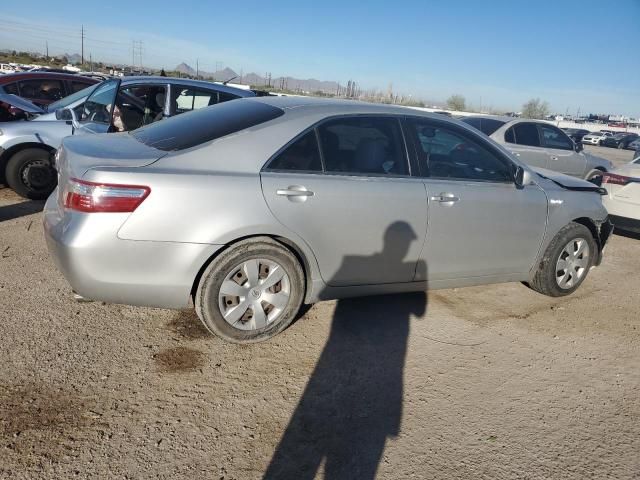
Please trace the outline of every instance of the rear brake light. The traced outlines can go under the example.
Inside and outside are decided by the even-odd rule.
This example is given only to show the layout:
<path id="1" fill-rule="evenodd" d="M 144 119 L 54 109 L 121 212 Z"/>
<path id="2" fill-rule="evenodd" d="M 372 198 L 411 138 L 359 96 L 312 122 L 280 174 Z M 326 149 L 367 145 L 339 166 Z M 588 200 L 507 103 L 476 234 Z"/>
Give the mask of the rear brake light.
<path id="1" fill-rule="evenodd" d="M 619 185 L 626 185 L 634 180 L 630 177 L 628 177 L 611 173 L 604 173 L 602 177 L 602 183 L 614 184 Z"/>
<path id="2" fill-rule="evenodd" d="M 63 194 L 65 208 L 78 211 L 91 213 L 96 212 L 133 212 L 144 200 L 150 193 L 150 188 L 146 186 L 117 184 L 97 183 L 71 178 L 65 187 Z"/>

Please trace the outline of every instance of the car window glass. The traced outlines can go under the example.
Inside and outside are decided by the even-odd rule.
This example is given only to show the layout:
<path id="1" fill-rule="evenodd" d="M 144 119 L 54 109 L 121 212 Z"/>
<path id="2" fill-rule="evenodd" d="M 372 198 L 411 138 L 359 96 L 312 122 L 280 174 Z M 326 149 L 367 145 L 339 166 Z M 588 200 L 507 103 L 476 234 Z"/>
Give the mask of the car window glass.
<path id="1" fill-rule="evenodd" d="M 318 129 L 320 138 L 321 147 L 324 158 L 326 173 L 336 173 L 374 175 L 408 175 L 408 167 L 403 138 L 398 120 L 393 118 L 373 117 L 352 117 L 332 120 L 320 125 Z"/>
<path id="2" fill-rule="evenodd" d="M 60 108 L 64 108 L 81 99 L 88 96 L 96 86 L 92 85 L 87 87 L 85 88 L 48 105 L 48 111 L 52 112 Z"/>
<path id="3" fill-rule="evenodd" d="M 478 130 L 489 136 L 493 134 L 497 130 L 505 124 L 505 122 L 491 118 L 470 117 L 462 119 L 463 122 L 468 124 L 472 126 Z"/>
<path id="4" fill-rule="evenodd" d="M 20 95 L 19 94 L 19 92 L 17 82 L 13 83 L 11 83 L 3 86 L 4 91 L 8 94 Z"/>
<path id="5" fill-rule="evenodd" d="M 71 83 L 71 92 L 74 93 L 78 92 L 86 88 L 91 86 L 91 84 L 89 83 L 73 81 Z"/>
<path id="6" fill-rule="evenodd" d="M 152 123 L 164 119 L 164 114 L 166 91 L 166 87 L 162 85 L 132 85 L 121 88 L 118 94 L 113 117 L 113 125 L 119 131 L 129 131 Z"/>
<path id="7" fill-rule="evenodd" d="M 111 113 L 119 82 L 117 79 L 104 82 L 96 88 L 92 94 L 88 98 L 84 105 L 81 121 L 85 122 L 92 122 L 109 124 L 111 120 Z"/>
<path id="8" fill-rule="evenodd" d="M 23 80 L 18 82 L 21 96 L 28 99 L 51 101 L 59 100 L 65 96 L 64 89 L 62 82 L 58 80 L 53 80 L 44 79 L 40 80 Z"/>
<path id="9" fill-rule="evenodd" d="M 414 133 L 418 143 L 418 153 L 422 171 L 427 173 L 430 178 L 441 178 L 478 181 L 511 182 L 512 178 L 510 165 L 495 154 L 477 142 L 467 136 L 448 128 L 426 122 L 413 121 Z"/>
<path id="10" fill-rule="evenodd" d="M 173 102 L 174 114 L 178 114 L 212 105 L 218 103 L 217 92 L 200 89 L 182 87 L 178 86 L 173 86 Z"/>
<path id="11" fill-rule="evenodd" d="M 544 125 L 540 125 L 542 136 L 543 146 L 549 148 L 568 150 L 573 150 L 574 148 L 573 142 L 560 130 L 549 126 Z"/>
<path id="12" fill-rule="evenodd" d="M 285 114 L 282 109 L 262 103 L 240 100 L 236 102 L 226 102 L 207 108 L 196 110 L 186 115 L 179 115 L 138 129 L 131 134 L 135 139 L 151 147 L 165 151 L 176 151 L 193 147 L 272 120 Z"/>
<path id="13" fill-rule="evenodd" d="M 322 171 L 322 168 L 319 151 L 315 130 L 311 130 L 290 145 L 269 163 L 268 169 L 273 170 L 302 171 Z"/>
<path id="14" fill-rule="evenodd" d="M 505 132 L 505 142 L 514 144 L 516 143 L 515 140 L 514 128 L 512 127 Z"/>
<path id="15" fill-rule="evenodd" d="M 513 126 L 514 143 L 521 145 L 540 147 L 540 140 L 538 130 L 536 125 L 531 123 L 520 123 Z"/>

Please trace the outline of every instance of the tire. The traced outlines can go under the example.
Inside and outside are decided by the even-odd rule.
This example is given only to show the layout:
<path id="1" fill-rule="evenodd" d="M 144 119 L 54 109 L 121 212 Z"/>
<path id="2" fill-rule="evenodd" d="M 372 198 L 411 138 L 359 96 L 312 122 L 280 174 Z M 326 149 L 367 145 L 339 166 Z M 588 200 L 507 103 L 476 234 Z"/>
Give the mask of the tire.
<path id="1" fill-rule="evenodd" d="M 553 297 L 565 296 L 574 292 L 582 283 L 587 276 L 590 269 L 593 265 L 598 254 L 597 245 L 590 230 L 583 225 L 572 222 L 559 231 L 547 248 L 540 262 L 531 282 L 527 283 L 529 287 L 542 294 Z M 561 274 L 562 270 L 558 270 L 558 263 L 561 257 L 566 255 L 565 248 L 572 242 L 576 242 L 580 240 L 585 241 L 588 247 L 588 258 L 583 260 L 583 269 L 580 274 L 577 266 L 571 285 L 565 284 L 562 288 L 557 277 Z M 570 272 L 573 268 L 568 268 L 564 270 Z"/>
<path id="2" fill-rule="evenodd" d="M 623 143 L 621 142 L 622 143 L 618 143 L 617 148 L 620 149 L 624 149 L 625 147 Z"/>
<path id="3" fill-rule="evenodd" d="M 57 181 L 57 175 L 50 162 L 50 153 L 44 149 L 36 148 L 28 148 L 15 153 L 8 161 L 5 174 L 7 183 L 16 193 L 25 198 L 36 200 L 46 199 L 55 188 Z"/>
<path id="4" fill-rule="evenodd" d="M 277 242 L 267 237 L 260 237 L 239 242 L 223 252 L 210 263 L 203 273 L 196 292 L 195 306 L 198 316 L 209 331 L 230 342 L 242 344 L 259 342 L 272 338 L 290 325 L 300 309 L 305 291 L 305 277 L 301 266 L 296 257 L 287 249 Z M 268 274 L 276 271 L 285 273 L 282 279 L 268 289 L 262 289 L 260 283 L 268 282 Z M 223 283 L 242 293 L 225 295 L 231 291 L 221 292 Z M 282 306 L 278 307 L 266 301 L 277 297 Z M 258 265 L 254 270 L 258 276 L 247 273 L 251 265 Z M 238 321 L 233 317 L 239 312 L 245 312 Z M 252 277 L 257 279 L 252 284 Z M 288 292 L 288 297 L 282 302 Z"/>

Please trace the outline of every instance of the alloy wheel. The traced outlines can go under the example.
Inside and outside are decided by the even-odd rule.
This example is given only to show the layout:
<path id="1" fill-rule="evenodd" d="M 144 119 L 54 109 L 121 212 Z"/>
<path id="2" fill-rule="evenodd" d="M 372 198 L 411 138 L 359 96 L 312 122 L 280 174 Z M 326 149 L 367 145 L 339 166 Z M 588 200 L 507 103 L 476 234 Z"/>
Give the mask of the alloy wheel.
<path id="1" fill-rule="evenodd" d="M 585 274 L 589 265 L 590 259 L 590 251 L 588 242 L 583 238 L 576 238 L 567 243 L 562 250 L 556 263 L 556 281 L 559 287 L 566 290 L 573 288 L 582 278 Z"/>

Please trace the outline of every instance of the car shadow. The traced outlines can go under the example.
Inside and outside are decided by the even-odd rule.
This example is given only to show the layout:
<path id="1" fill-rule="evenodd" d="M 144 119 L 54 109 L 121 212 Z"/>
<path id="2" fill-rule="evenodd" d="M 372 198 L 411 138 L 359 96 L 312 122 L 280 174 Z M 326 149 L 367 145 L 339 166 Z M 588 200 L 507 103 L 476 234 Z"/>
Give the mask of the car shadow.
<path id="1" fill-rule="evenodd" d="M 424 315 L 428 296 L 423 292 L 338 300 L 334 314 L 329 337 L 299 402 L 265 472 L 264 479 L 314 479 L 323 463 L 326 478 L 346 478 L 375 479 L 387 438 L 398 436 L 402 418 L 404 369 L 411 317 Z M 411 226 L 398 221 L 387 230 L 383 252 L 369 257 L 357 256 L 345 257 L 335 278 L 340 278 L 367 262 L 383 260 L 389 267 L 391 262 L 402 262 L 415 235 L 387 235 L 392 228 L 395 234 Z M 426 264 L 417 265 L 421 272 L 426 272 Z"/>
<path id="2" fill-rule="evenodd" d="M 44 208 L 45 202 L 41 201 L 30 200 L 28 201 L 8 205 L 0 206 L 0 222 L 6 221 L 37 213 L 41 212 Z"/>

